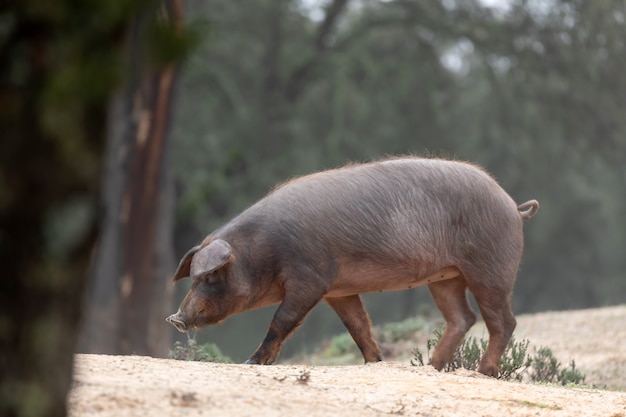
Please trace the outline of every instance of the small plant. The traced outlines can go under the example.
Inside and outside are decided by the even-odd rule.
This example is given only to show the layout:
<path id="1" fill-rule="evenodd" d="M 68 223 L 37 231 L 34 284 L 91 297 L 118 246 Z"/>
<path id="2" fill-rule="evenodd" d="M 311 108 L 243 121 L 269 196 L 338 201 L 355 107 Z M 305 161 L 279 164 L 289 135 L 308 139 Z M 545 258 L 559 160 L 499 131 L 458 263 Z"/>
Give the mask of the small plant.
<path id="1" fill-rule="evenodd" d="M 480 358 L 486 347 L 486 342 L 482 340 L 480 342 L 474 337 L 464 338 L 456 349 L 451 360 L 447 362 L 443 370 L 447 372 L 450 372 L 460 368 L 471 369 L 469 370 L 477 369 Z M 428 359 L 430 359 L 430 353 L 435 347 L 441 338 L 446 327 L 441 327 L 432 331 L 434 336 L 427 339 L 427 351 Z M 414 358 L 411 362 L 413 366 L 421 366 L 425 365 L 422 353 L 417 348 L 413 350 Z"/>
<path id="2" fill-rule="evenodd" d="M 550 348 L 543 347 L 535 351 L 534 355 L 528 355 L 529 341 L 525 339 L 519 342 L 511 338 L 500 361 L 499 378 L 505 380 L 515 380 L 520 381 L 527 379 L 533 382 L 545 383 L 580 384 L 584 382 L 585 376 L 575 366 L 574 360 L 564 369 L 561 364 L 554 356 Z M 463 339 L 453 354 L 453 358 L 444 366 L 444 371 L 453 371 L 460 368 L 477 371 L 479 362 L 487 347 L 487 341 L 473 337 Z M 429 360 L 431 351 L 439 341 L 446 327 L 442 327 L 433 331 L 433 336 L 427 340 L 427 354 Z M 414 357 L 410 363 L 415 366 L 421 366 L 425 364 L 422 352 L 417 348 L 412 351 Z"/>
<path id="3" fill-rule="evenodd" d="M 536 352 L 535 356 L 531 358 L 532 369 L 530 373 L 531 380 L 544 383 L 551 382 L 558 376 L 560 363 L 557 360 L 550 349 L 546 347 L 541 347 Z"/>
<path id="4" fill-rule="evenodd" d="M 500 362 L 499 375 L 500 379 L 521 381 L 525 372 L 531 364 L 531 357 L 527 355 L 529 342 L 526 338 L 520 342 L 516 342 L 513 336 L 507 345 L 507 346 Z M 483 352 L 486 348 L 486 341 L 481 341 L 484 343 L 484 347 Z"/>
<path id="5" fill-rule="evenodd" d="M 190 361 L 212 362 L 225 363 L 232 363 L 232 361 L 229 357 L 224 355 L 216 345 L 211 343 L 202 344 L 198 344 L 194 338 L 188 338 L 186 345 L 179 341 L 175 341 L 174 348 L 169 353 L 168 357 L 172 359 Z"/>
<path id="6" fill-rule="evenodd" d="M 577 369 L 573 360 L 570 363 L 568 367 L 562 368 L 561 364 L 554 356 L 550 348 L 542 347 L 536 351 L 536 355 L 531 358 L 530 370 L 530 380 L 542 383 L 559 383 L 563 385 L 574 384 L 582 384 L 586 377 Z"/>
<path id="7" fill-rule="evenodd" d="M 424 366 L 425 364 L 422 352 L 417 348 L 412 349 L 412 353 L 414 356 L 414 358 L 410 360 L 411 365 L 414 366 Z"/>
<path id="8" fill-rule="evenodd" d="M 562 385 L 580 385 L 584 384 L 586 376 L 577 369 L 576 368 L 575 361 L 571 359 L 569 366 L 565 368 L 560 371 L 558 379 Z"/>

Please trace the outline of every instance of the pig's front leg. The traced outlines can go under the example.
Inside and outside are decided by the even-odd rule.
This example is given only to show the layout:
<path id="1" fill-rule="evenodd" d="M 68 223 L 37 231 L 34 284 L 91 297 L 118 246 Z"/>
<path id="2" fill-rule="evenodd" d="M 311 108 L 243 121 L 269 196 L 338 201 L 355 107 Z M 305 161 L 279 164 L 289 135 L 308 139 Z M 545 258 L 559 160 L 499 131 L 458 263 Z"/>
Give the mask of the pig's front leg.
<path id="1" fill-rule="evenodd" d="M 316 305 L 322 298 L 327 289 L 323 288 L 304 288 L 298 285 L 298 288 L 293 288 L 288 292 L 286 287 L 285 297 L 276 312 L 273 318 L 265 338 L 251 357 L 244 362 L 247 364 L 256 364 L 269 365 L 273 363 L 278 356 L 283 343 L 302 323 L 307 315 Z"/>

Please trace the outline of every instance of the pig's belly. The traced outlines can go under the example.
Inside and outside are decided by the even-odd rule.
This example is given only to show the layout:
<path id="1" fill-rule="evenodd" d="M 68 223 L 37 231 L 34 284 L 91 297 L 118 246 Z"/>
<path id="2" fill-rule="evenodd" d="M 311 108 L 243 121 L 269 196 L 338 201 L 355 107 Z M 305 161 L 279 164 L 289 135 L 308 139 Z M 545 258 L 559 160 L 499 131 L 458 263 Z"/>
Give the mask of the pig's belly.
<path id="1" fill-rule="evenodd" d="M 352 263 L 348 265 L 344 264 L 340 268 L 336 278 L 325 297 L 339 297 L 357 294 L 375 292 L 405 290 L 439 281 L 460 277 L 460 272 L 455 266 L 435 267 L 423 272 L 406 268 L 383 267 L 369 263 Z"/>

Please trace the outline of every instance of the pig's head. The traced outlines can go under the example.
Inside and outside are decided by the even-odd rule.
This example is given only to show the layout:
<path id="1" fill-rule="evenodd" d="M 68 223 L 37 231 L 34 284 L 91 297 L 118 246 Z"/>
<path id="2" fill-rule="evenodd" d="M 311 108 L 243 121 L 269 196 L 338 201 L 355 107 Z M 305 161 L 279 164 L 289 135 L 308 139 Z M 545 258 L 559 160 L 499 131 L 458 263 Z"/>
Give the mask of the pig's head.
<path id="1" fill-rule="evenodd" d="M 217 239 L 204 246 L 197 246 L 188 251 L 181 260 L 173 279 L 174 283 L 183 278 L 190 277 L 193 281 L 191 288 L 181 304 L 177 312 L 165 320 L 182 332 L 198 329 L 212 324 L 219 323 L 232 313 L 233 303 L 229 296 L 227 276 L 233 260 L 232 248 L 225 240 Z"/>

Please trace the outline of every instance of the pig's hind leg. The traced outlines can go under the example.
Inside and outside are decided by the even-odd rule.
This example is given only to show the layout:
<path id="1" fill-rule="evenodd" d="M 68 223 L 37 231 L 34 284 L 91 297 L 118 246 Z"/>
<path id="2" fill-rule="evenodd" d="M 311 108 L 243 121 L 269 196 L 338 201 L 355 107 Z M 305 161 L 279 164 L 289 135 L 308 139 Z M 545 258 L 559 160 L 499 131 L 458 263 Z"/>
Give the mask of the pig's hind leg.
<path id="1" fill-rule="evenodd" d="M 360 295 L 352 295 L 350 296 L 325 298 L 325 300 L 340 318 L 361 351 L 363 355 L 365 362 L 375 362 L 383 360 L 380 350 L 373 337 L 371 320 L 365 308 Z"/>
<path id="2" fill-rule="evenodd" d="M 479 372 L 489 376 L 498 377 L 500 360 L 513 333 L 516 326 L 516 320 L 512 312 L 511 301 L 514 278 L 514 273 L 511 277 L 504 277 L 498 281 L 494 280 L 485 280 L 470 282 L 469 287 L 476 300 L 489 333 L 489 340 L 487 348 L 479 364 Z M 488 285 L 497 281 L 497 284 Z"/>
<path id="3" fill-rule="evenodd" d="M 431 360 L 431 365 L 440 371 L 447 362 L 451 359 L 456 348 L 466 333 L 476 321 L 476 316 L 469 306 L 467 298 L 467 284 L 463 276 L 441 281 L 435 282 L 428 285 L 430 291 L 433 299 L 438 308 L 441 312 L 446 322 L 446 327 L 444 332 L 437 344 Z"/>

